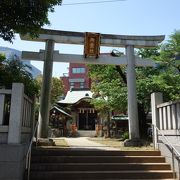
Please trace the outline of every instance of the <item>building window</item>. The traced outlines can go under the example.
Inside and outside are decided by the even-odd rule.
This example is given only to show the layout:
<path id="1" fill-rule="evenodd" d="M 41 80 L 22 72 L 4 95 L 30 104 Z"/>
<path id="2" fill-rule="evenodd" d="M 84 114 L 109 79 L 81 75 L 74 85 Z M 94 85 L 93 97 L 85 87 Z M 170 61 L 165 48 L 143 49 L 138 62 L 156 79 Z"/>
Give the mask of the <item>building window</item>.
<path id="1" fill-rule="evenodd" d="M 75 83 L 73 82 L 70 83 L 70 88 L 74 88 L 75 87 Z"/>
<path id="2" fill-rule="evenodd" d="M 72 68 L 72 73 L 77 74 L 81 74 L 85 73 L 85 68 L 81 67 L 82 68 Z"/>
<path id="3" fill-rule="evenodd" d="M 80 88 L 83 89 L 84 87 L 84 82 L 80 82 Z"/>

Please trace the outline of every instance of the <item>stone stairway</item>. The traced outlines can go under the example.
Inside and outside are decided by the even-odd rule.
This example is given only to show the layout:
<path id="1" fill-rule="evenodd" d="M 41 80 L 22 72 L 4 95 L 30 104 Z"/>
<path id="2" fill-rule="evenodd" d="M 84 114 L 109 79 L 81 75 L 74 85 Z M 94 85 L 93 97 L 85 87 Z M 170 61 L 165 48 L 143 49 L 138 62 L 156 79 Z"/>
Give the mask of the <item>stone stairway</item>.
<path id="1" fill-rule="evenodd" d="M 134 179 L 152 179 L 156 180 L 161 179 L 173 179 L 173 173 L 170 167 L 170 165 L 165 162 L 165 157 L 161 156 L 160 151 L 114 151 L 92 150 L 78 150 L 64 149 L 40 148 L 32 151 L 31 175 L 30 178 L 32 180 L 84 180 L 98 180 L 103 179 L 107 180 Z"/>

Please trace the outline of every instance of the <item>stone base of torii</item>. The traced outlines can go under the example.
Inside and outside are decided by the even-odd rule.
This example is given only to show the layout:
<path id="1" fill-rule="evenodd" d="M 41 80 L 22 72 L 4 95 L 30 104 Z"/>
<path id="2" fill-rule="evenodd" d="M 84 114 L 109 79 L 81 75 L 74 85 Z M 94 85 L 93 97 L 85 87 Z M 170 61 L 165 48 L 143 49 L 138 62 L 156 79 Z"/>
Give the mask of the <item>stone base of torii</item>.
<path id="1" fill-rule="evenodd" d="M 34 39 L 30 38 L 28 35 L 24 36 L 20 36 L 22 40 L 34 41 L 45 42 L 46 46 L 45 51 L 35 52 L 23 52 L 22 57 L 23 59 L 44 61 L 43 80 L 41 92 L 39 124 L 39 128 L 38 131 L 39 137 L 47 138 L 48 132 L 49 115 L 50 103 L 50 98 L 51 82 L 53 65 L 53 61 L 58 62 L 85 63 L 83 64 L 105 64 L 122 65 L 127 66 L 127 76 L 128 98 L 128 107 L 129 129 L 129 133 L 130 139 L 139 139 L 139 130 L 138 111 L 137 106 L 136 83 L 136 79 L 135 66 L 140 66 L 144 67 L 151 66 L 155 66 L 155 64 L 152 60 L 146 59 L 142 59 L 134 56 L 134 48 L 145 48 L 157 46 L 161 42 L 164 40 L 165 36 L 131 36 L 121 35 L 101 34 L 101 39 L 100 46 L 119 47 L 124 47 L 126 50 L 126 55 L 119 57 L 111 57 L 103 55 L 98 58 L 86 58 L 82 55 L 63 54 L 59 54 L 59 52 L 54 50 L 54 43 L 77 44 L 84 45 L 84 33 L 80 32 L 62 31 L 42 29 L 42 31 L 38 38 Z"/>

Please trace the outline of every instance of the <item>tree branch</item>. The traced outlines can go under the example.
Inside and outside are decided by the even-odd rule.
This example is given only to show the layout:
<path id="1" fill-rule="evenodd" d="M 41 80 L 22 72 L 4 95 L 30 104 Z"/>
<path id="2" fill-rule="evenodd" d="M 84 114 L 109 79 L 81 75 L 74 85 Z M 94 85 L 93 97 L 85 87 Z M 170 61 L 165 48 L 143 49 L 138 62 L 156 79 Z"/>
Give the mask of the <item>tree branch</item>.
<path id="1" fill-rule="evenodd" d="M 127 80 L 126 76 L 123 72 L 121 68 L 121 67 L 116 65 L 115 68 L 115 69 L 119 74 L 125 84 L 127 84 Z"/>

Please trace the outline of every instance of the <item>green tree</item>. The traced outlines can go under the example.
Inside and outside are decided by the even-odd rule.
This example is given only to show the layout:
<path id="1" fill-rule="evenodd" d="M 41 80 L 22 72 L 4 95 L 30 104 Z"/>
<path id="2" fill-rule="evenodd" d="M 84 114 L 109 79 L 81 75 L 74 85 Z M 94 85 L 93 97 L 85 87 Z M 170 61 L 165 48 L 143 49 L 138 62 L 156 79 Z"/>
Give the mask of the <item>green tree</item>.
<path id="1" fill-rule="evenodd" d="M 33 36 L 37 35 L 43 25 L 49 25 L 50 23 L 48 19 L 48 12 L 53 12 L 54 10 L 53 6 L 57 5 L 61 5 L 62 1 L 63 0 L 15 0 L 17 1 L 11 0 L 1 0 L 0 3 L 0 15 L 1 13 L 0 22 L 0 37 L 4 39 L 5 41 L 9 41 L 11 42 L 14 37 L 15 33 L 19 33 L 24 34 L 28 33 Z"/>
<path id="2" fill-rule="evenodd" d="M 180 58 L 180 30 L 176 30 L 170 37 L 170 39 L 166 42 L 168 43 L 164 43 L 161 48 L 162 48 L 161 55 L 161 59 L 160 59 L 161 61 L 166 63 L 168 66 L 169 67 L 174 67 L 176 71 L 177 70 L 179 74 L 180 72 L 180 62 L 179 64 Z"/>
<path id="3" fill-rule="evenodd" d="M 57 102 L 58 99 L 59 101 L 59 97 L 63 95 L 64 90 L 62 81 L 61 80 L 61 79 L 54 77 L 52 78 L 52 82 L 51 97 L 51 103 L 53 104 Z"/>
<path id="4" fill-rule="evenodd" d="M 143 49 L 139 50 L 137 54 L 145 58 L 147 57 L 153 59 L 157 62 L 157 67 L 155 68 L 142 68 L 138 69 L 137 73 L 138 75 L 138 82 L 141 84 L 137 86 L 140 87 L 146 85 L 146 89 L 142 93 L 148 92 L 147 93 L 154 91 L 154 92 L 159 91 L 163 92 L 165 100 L 175 100 L 180 98 L 179 93 L 179 87 L 180 65 L 178 62 L 180 59 L 179 54 L 180 56 L 180 31 L 175 31 L 170 37 L 168 41 L 160 46 L 159 49 L 155 48 L 156 49 Z"/>
<path id="5" fill-rule="evenodd" d="M 89 65 L 89 74 L 93 81 L 92 82 L 92 90 L 94 93 L 94 98 L 92 102 L 97 110 L 100 112 L 101 116 L 104 116 L 104 120 L 105 118 L 107 122 L 107 135 L 109 138 L 110 134 L 110 129 L 109 124 L 110 126 L 111 111 L 117 111 L 126 112 L 127 100 L 127 89 L 125 86 L 125 84 L 120 76 L 118 71 L 116 71 L 116 67 L 109 65 Z"/>
<path id="6" fill-rule="evenodd" d="M 62 80 L 55 77 L 52 77 L 52 81 L 51 92 L 51 103 L 52 105 L 56 103 L 57 101 L 58 99 L 59 101 L 59 97 L 63 95 L 64 89 L 63 85 Z M 39 87 L 39 91 L 41 88 L 42 82 L 42 75 L 39 75 L 36 79 L 38 83 Z M 39 97 L 40 95 L 40 91 L 39 92 Z"/>
<path id="7" fill-rule="evenodd" d="M 92 82 L 92 90 L 97 98 L 97 101 L 100 99 L 104 100 L 100 103 L 103 104 L 104 101 L 105 107 L 109 107 L 109 110 L 119 110 L 123 112 L 126 111 L 127 101 L 127 96 L 123 94 L 127 94 L 127 89 L 122 77 L 120 76 L 118 71 L 117 71 L 115 66 L 107 65 L 89 65 L 89 74 L 93 81 Z M 99 102 L 98 105 L 99 106 L 100 106 Z"/>
<path id="8" fill-rule="evenodd" d="M 25 87 L 25 93 L 29 96 L 33 97 L 34 95 L 38 93 L 38 87 L 37 82 L 33 79 L 31 74 L 27 71 L 27 68 L 31 68 L 28 66 L 23 64 L 20 60 L 16 59 L 11 60 L 6 60 L 5 56 L 1 55 L 0 56 L 0 85 L 1 87 L 10 88 L 12 87 L 12 83 L 15 82 L 23 83 Z"/>

